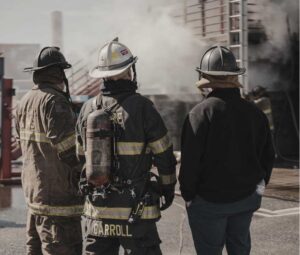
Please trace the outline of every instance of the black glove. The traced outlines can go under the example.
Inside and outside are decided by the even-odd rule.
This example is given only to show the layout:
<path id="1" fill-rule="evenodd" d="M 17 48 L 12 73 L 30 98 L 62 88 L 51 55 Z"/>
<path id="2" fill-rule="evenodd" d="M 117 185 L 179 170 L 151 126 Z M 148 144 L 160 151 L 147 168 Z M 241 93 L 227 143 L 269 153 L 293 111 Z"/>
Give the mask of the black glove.
<path id="1" fill-rule="evenodd" d="M 162 211 L 166 209 L 171 206 L 172 203 L 174 199 L 175 191 L 175 187 L 173 186 L 171 187 L 161 187 L 161 203 L 160 210 Z"/>

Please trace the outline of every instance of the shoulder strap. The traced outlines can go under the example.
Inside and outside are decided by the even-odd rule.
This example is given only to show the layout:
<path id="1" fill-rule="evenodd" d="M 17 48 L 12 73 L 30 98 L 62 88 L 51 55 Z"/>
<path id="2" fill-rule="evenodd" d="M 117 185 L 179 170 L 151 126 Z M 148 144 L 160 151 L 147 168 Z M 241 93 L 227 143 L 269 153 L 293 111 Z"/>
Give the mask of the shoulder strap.
<path id="1" fill-rule="evenodd" d="M 92 110 L 95 111 L 95 110 L 103 108 L 106 111 L 111 113 L 115 111 L 114 110 L 119 107 L 121 103 L 125 101 L 132 96 L 133 96 L 133 94 L 125 96 L 122 98 L 118 100 L 114 103 L 106 107 L 103 106 L 103 97 L 100 93 L 99 97 L 95 97 L 93 100 L 92 105 Z M 100 98 L 99 99 L 99 100 L 96 99 Z"/>
<path id="2" fill-rule="evenodd" d="M 92 111 L 94 111 L 98 109 L 102 106 L 102 96 L 100 93 L 99 96 L 97 96 L 93 99 L 92 104 Z M 99 102 L 97 102 L 97 100 L 99 97 Z"/>

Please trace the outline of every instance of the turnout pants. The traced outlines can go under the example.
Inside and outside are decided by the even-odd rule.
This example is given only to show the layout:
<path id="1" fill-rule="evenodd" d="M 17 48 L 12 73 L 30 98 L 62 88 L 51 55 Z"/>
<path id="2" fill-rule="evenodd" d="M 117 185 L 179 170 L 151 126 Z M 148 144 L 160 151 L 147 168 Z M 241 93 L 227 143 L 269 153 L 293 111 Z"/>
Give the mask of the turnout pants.
<path id="1" fill-rule="evenodd" d="M 249 255 L 251 249 L 250 226 L 253 214 L 260 206 L 262 197 L 255 192 L 252 195 L 240 201 L 226 204 L 217 204 L 208 202 L 198 196 L 193 200 L 191 205 L 187 209 L 189 224 L 191 229 L 195 247 L 197 254 L 203 255 L 221 255 L 225 244 L 228 255 Z"/>
<path id="2" fill-rule="evenodd" d="M 161 241 L 158 234 L 156 224 L 154 223 L 146 223 L 142 222 L 138 223 L 134 227 L 131 237 L 111 237 L 97 236 L 93 235 L 90 228 L 93 227 L 94 220 L 87 219 L 86 236 L 86 240 L 85 255 L 118 255 L 120 247 L 121 245 L 124 249 L 124 255 L 162 255 L 160 248 Z"/>
<path id="3" fill-rule="evenodd" d="M 81 219 L 80 217 L 58 217 L 46 216 L 34 215 L 28 212 L 27 221 L 27 240 L 26 245 L 27 251 L 27 255 L 82 255 L 82 242 Z"/>

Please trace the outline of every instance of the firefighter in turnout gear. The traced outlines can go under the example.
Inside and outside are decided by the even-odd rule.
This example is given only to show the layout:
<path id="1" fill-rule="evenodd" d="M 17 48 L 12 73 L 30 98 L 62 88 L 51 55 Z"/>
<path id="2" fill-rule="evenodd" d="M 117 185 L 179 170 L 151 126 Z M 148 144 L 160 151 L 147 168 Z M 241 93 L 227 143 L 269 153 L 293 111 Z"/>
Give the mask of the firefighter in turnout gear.
<path id="1" fill-rule="evenodd" d="M 127 254 L 161 254 L 159 237 L 156 226 L 156 222 L 161 216 L 159 212 L 171 206 L 174 196 L 174 189 L 176 182 L 176 162 L 166 128 L 160 116 L 151 101 L 137 93 L 135 65 L 137 58 L 133 56 L 129 49 L 115 39 L 100 49 L 98 66 L 91 70 L 90 75 L 95 78 L 102 78 L 101 93 L 84 104 L 79 115 L 76 128 L 77 136 L 77 152 L 80 159 L 86 163 L 82 175 L 82 189 L 86 194 L 84 213 L 86 220 L 86 254 L 95 255 L 117 255 L 121 244 Z M 152 164 L 157 167 L 158 176 L 150 173 Z"/>
<path id="2" fill-rule="evenodd" d="M 57 47 L 47 47 L 42 49 L 35 62 L 33 67 L 23 69 L 27 71 L 33 71 L 34 87 L 21 99 L 16 112 L 16 127 L 23 156 L 22 184 L 27 204 L 29 209 L 27 223 L 27 254 L 34 255 L 42 254 L 57 255 L 61 254 L 68 255 L 82 254 L 82 238 L 80 217 L 83 209 L 83 199 L 79 196 L 78 185 L 81 167 L 76 157 L 75 132 L 76 119 L 72 109 L 68 89 L 68 82 L 65 76 L 64 69 L 71 67 Z M 65 86 L 67 92 L 63 91 Z"/>
<path id="3" fill-rule="evenodd" d="M 271 132 L 274 133 L 274 125 L 273 118 L 271 101 L 269 96 L 265 88 L 260 86 L 257 86 L 250 92 L 248 96 L 249 100 L 254 102 L 257 107 L 262 110 L 267 117 L 267 119 L 268 119 Z"/>

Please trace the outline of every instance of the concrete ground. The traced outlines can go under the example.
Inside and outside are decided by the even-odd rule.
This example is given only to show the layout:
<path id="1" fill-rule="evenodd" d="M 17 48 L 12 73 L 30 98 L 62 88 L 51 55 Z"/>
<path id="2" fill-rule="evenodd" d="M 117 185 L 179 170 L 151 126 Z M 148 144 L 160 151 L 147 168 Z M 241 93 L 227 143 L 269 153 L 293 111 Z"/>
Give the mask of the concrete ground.
<path id="1" fill-rule="evenodd" d="M 256 214 L 253 219 L 251 230 L 252 236 L 252 255 L 299 255 L 299 201 L 288 201 L 276 198 L 264 197 L 262 207 Z M 22 190 L 20 186 L 14 186 L 12 187 L 0 187 L 0 255 L 14 255 L 25 254 L 25 236 L 26 210 Z M 194 248 L 190 230 L 188 224 L 186 214 L 184 207 L 184 202 L 180 196 L 176 196 L 174 203 L 166 212 L 163 212 L 162 218 L 158 224 L 158 226 L 162 243 L 161 247 L 164 255 L 192 255 L 196 254 Z M 223 255 L 227 253 L 224 251 Z"/>

